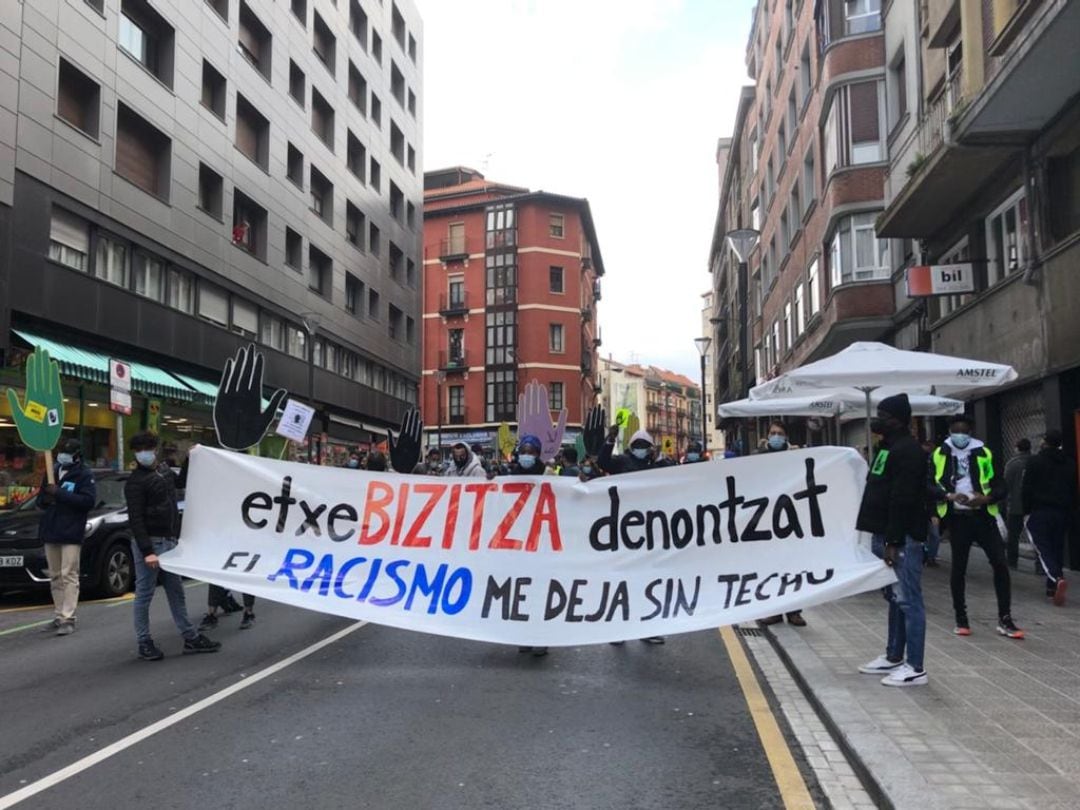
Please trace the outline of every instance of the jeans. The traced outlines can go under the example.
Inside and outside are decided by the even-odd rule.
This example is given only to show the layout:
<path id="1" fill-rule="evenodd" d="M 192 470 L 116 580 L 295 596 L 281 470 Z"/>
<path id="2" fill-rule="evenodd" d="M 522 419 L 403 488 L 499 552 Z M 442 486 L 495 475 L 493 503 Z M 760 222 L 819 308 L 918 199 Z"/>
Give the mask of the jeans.
<path id="1" fill-rule="evenodd" d="M 1039 559 L 1047 578 L 1047 591 L 1051 592 L 1055 587 L 1058 579 L 1063 577 L 1064 544 L 1068 525 L 1068 511 L 1060 509 L 1046 508 L 1034 510 L 1029 516 L 1028 528 L 1037 551 Z"/>
<path id="2" fill-rule="evenodd" d="M 893 568 L 898 582 L 883 589 L 883 594 L 889 605 L 886 656 L 892 661 L 905 660 L 914 669 L 921 672 L 924 667 L 926 616 L 921 582 L 924 560 L 924 544 L 907 536 L 904 547 L 897 552 Z M 885 546 L 884 535 L 875 534 L 872 539 L 873 554 L 883 558 Z"/>
<path id="3" fill-rule="evenodd" d="M 967 619 L 965 593 L 967 564 L 972 544 L 977 544 L 982 547 L 992 568 L 999 618 L 1010 615 L 1011 589 L 1009 570 L 1006 561 L 1004 543 L 993 516 L 983 510 L 967 511 L 955 511 L 950 515 L 948 525 L 952 550 L 952 566 L 950 580 L 955 615 L 959 624 Z"/>
<path id="4" fill-rule="evenodd" d="M 159 571 L 148 567 L 136 543 L 132 540 L 132 548 L 136 572 L 136 579 L 134 605 L 134 622 L 136 637 L 139 645 L 151 641 L 149 609 L 157 583 Z M 199 633 L 187 615 L 185 593 L 182 577 L 173 573 L 160 571 L 166 595 L 174 623 L 185 640 L 194 640 Z M 173 539 L 156 537 L 151 539 L 154 554 L 159 555 L 176 547 L 177 541 Z"/>
<path id="5" fill-rule="evenodd" d="M 941 541 L 940 526 L 938 522 L 930 520 L 928 526 L 926 546 L 926 558 L 929 560 L 936 560 L 938 556 Z"/>

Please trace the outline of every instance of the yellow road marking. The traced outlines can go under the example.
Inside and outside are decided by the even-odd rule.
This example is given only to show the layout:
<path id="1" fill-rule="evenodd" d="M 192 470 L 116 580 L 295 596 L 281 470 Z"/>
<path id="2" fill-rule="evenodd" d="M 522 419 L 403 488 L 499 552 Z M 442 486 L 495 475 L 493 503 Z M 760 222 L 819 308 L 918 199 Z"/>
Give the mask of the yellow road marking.
<path id="1" fill-rule="evenodd" d="M 789 810 L 814 810 L 815 806 L 805 782 L 741 644 L 731 627 L 722 627 L 719 632 L 726 648 L 769 763 L 784 805 Z"/>

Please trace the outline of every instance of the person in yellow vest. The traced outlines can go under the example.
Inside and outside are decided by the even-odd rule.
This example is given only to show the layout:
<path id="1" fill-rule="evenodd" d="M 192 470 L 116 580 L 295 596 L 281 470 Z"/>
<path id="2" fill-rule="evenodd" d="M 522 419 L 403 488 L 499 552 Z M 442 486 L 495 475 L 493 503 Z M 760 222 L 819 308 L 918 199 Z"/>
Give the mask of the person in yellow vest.
<path id="1" fill-rule="evenodd" d="M 965 599 L 965 583 L 968 558 L 972 545 L 977 544 L 982 547 L 992 568 L 999 615 L 997 631 L 1008 638 L 1023 639 L 1024 633 L 1015 624 L 1010 614 L 1011 586 L 1003 539 L 997 524 L 1001 504 L 1007 496 L 1004 478 L 998 471 L 992 452 L 984 443 L 972 436 L 974 424 L 970 416 L 956 415 L 950 421 L 950 435 L 931 455 L 932 486 L 937 515 L 949 532 L 952 551 L 951 589 L 956 623 L 955 634 L 964 636 L 972 634 Z"/>

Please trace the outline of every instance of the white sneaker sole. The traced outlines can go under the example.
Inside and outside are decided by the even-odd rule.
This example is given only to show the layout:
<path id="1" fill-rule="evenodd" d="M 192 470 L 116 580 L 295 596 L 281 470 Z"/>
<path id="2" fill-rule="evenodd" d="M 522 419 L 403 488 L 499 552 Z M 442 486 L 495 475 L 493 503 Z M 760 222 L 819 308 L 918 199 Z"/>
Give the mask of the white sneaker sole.
<path id="1" fill-rule="evenodd" d="M 924 674 L 913 679 L 907 680 L 894 680 L 888 677 L 882 679 L 881 683 L 885 686 L 892 687 L 906 687 L 923 686 L 928 685 L 928 677 Z"/>
<path id="2" fill-rule="evenodd" d="M 857 671 L 861 674 L 870 675 L 886 675 L 896 670 L 901 664 L 899 663 L 894 666 L 885 668 L 872 668 L 864 666 L 860 667 Z"/>

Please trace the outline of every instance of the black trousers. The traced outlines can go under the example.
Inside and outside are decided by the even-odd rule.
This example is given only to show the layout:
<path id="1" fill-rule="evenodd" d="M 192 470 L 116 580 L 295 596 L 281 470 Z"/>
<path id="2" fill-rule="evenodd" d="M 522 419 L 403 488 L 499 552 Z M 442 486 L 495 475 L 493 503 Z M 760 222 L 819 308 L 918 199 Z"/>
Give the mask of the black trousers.
<path id="1" fill-rule="evenodd" d="M 1010 512 L 1006 518 L 1006 525 L 1008 533 L 1006 553 L 1007 561 L 1010 567 L 1015 568 L 1018 566 L 1019 553 L 1019 543 L 1024 527 L 1023 515 L 1018 513 L 1014 514 Z"/>
<path id="2" fill-rule="evenodd" d="M 948 520 L 952 553 L 951 588 L 954 610 L 958 623 L 967 618 L 965 595 L 966 573 L 971 547 L 976 544 L 982 547 L 993 570 L 993 578 L 997 601 L 999 618 L 1011 614 L 1011 588 L 1009 570 L 1006 560 L 1004 543 L 994 518 L 982 509 L 973 512 L 953 511 Z"/>
<path id="3" fill-rule="evenodd" d="M 224 608 L 227 603 L 229 591 L 221 586 L 210 584 L 208 590 L 208 607 L 212 610 L 219 607 Z M 253 607 L 255 602 L 255 596 L 242 593 L 242 598 L 244 607 L 249 609 Z"/>

